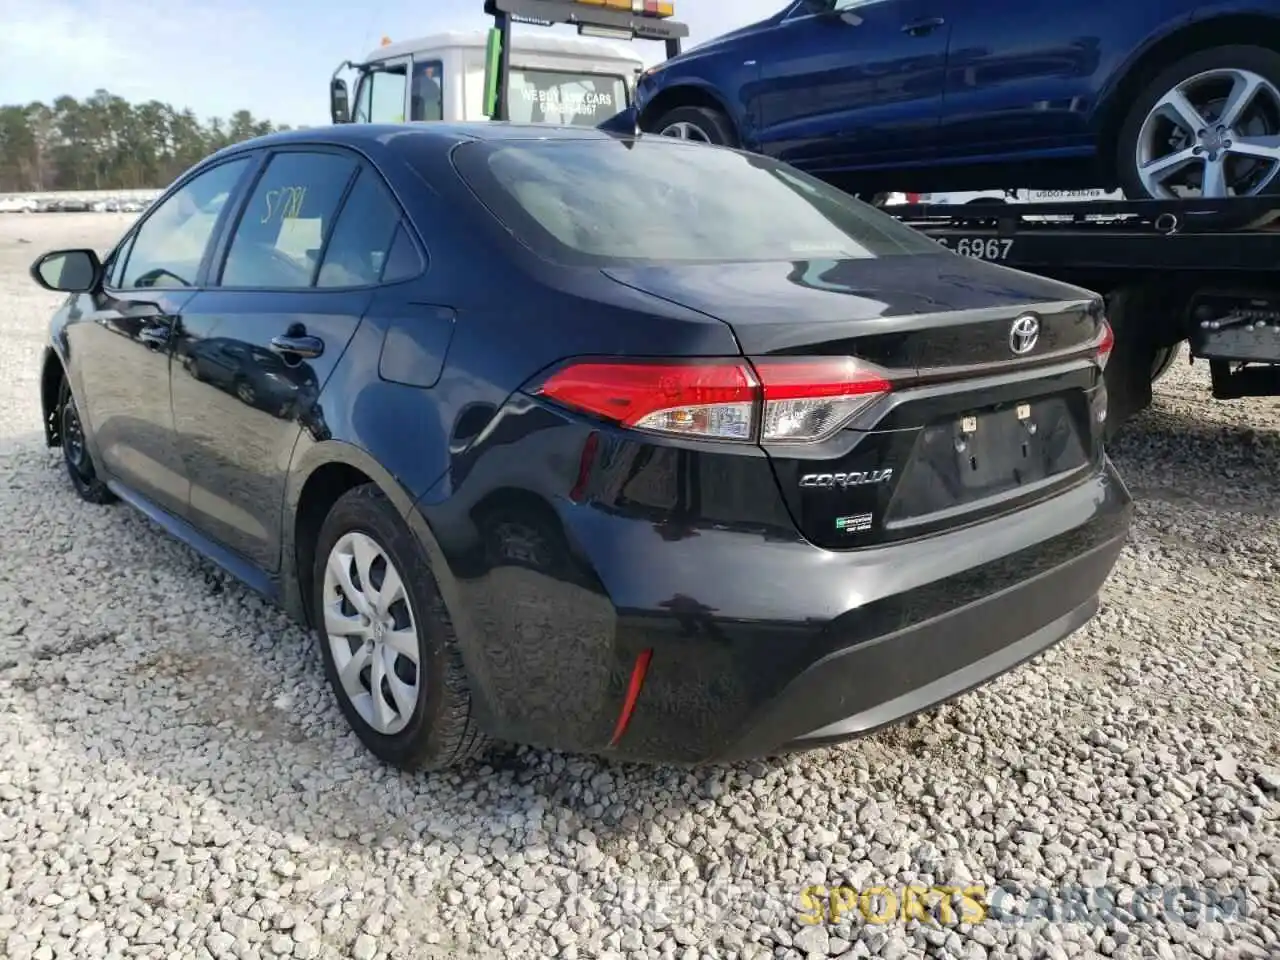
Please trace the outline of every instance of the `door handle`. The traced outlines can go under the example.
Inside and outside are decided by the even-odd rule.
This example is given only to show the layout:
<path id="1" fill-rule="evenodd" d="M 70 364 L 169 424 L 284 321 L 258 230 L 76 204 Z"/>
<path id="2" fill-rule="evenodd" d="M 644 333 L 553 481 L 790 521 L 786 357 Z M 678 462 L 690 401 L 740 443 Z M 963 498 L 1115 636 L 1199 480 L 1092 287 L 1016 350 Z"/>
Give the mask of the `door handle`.
<path id="1" fill-rule="evenodd" d="M 303 334 L 301 335 L 287 335 L 273 337 L 270 342 L 270 346 L 273 351 L 282 354 L 288 354 L 308 359 L 319 357 L 324 352 L 324 343 L 320 338 Z"/>
<path id="2" fill-rule="evenodd" d="M 944 18 L 937 17 L 913 21 L 906 24 L 902 27 L 902 31 L 911 36 L 926 36 L 945 24 Z"/>
<path id="3" fill-rule="evenodd" d="M 170 338 L 169 328 L 145 327 L 138 332 L 139 339 L 149 350 L 158 350 L 168 345 Z"/>

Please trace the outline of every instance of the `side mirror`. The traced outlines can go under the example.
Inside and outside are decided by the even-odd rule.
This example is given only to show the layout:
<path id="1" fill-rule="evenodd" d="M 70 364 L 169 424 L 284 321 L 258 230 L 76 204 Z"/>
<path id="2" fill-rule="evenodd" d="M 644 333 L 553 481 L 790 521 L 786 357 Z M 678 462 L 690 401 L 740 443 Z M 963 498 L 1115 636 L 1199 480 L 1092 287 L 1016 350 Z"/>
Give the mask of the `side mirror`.
<path id="1" fill-rule="evenodd" d="M 811 14 L 818 15 L 829 14 L 835 12 L 836 8 L 837 0 L 803 0 L 803 5 Z"/>
<path id="2" fill-rule="evenodd" d="M 331 82 L 330 96 L 331 100 L 331 119 L 334 124 L 342 124 L 350 122 L 348 89 L 345 80 L 335 77 Z"/>
<path id="3" fill-rule="evenodd" d="M 90 249 L 71 249 L 46 253 L 37 259 L 30 268 L 31 277 L 42 287 L 50 291 L 70 293 L 88 293 L 97 289 L 101 281 L 102 265 L 96 252 Z"/>

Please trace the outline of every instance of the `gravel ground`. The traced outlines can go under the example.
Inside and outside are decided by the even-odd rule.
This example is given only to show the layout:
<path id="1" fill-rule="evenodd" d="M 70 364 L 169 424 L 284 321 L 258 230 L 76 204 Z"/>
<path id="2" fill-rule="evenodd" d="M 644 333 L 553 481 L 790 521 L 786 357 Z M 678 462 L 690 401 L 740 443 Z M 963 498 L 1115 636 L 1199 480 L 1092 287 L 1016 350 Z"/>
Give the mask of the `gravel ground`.
<path id="1" fill-rule="evenodd" d="M 1276 598 L 1280 402 L 1212 403 L 1205 370 L 1178 365 L 1159 386 L 1156 404 L 1112 451 L 1140 503 L 1135 532 L 1104 595 L 1104 611 L 1084 630 L 1037 662 L 920 720 L 858 743 L 774 762 L 692 771 L 621 766 L 544 752 L 512 749 L 457 775 L 404 776 L 377 765 L 344 728 L 309 639 L 283 617 L 124 507 L 99 509 L 78 502 L 40 436 L 36 362 L 54 297 L 36 289 L 25 269 L 47 247 L 110 243 L 127 216 L 0 216 L 0 747 L 0 953 L 13 958 L 94 957 L 609 957 L 1231 957 L 1280 956 L 1280 605 Z M 865 920 L 843 891 L 802 899 L 806 885 L 842 889 L 984 885 L 991 916 L 941 912 L 942 923 Z M 1072 890 L 1109 890 L 1115 910 L 1096 897 L 1072 908 Z M 804 923 L 835 902 L 838 922 Z"/>

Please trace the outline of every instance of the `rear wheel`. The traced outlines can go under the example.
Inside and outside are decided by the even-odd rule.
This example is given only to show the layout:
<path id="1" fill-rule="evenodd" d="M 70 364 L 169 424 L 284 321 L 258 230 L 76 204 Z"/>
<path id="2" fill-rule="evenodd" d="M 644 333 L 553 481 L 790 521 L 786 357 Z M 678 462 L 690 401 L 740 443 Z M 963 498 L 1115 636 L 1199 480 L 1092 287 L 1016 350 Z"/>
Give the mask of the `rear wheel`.
<path id="1" fill-rule="evenodd" d="M 60 390 L 58 405 L 58 423 L 63 458 L 69 478 L 76 493 L 81 499 L 94 504 L 106 504 L 115 502 L 117 498 L 99 477 L 86 441 L 82 419 L 68 383 L 64 377 Z"/>
<path id="2" fill-rule="evenodd" d="M 720 110 L 704 106 L 682 106 L 669 111 L 658 118 L 651 130 L 659 135 L 722 146 L 739 147 L 739 140 L 731 120 Z"/>
<path id="3" fill-rule="evenodd" d="M 1126 116 L 1118 135 L 1116 161 L 1118 178 L 1127 197 L 1165 199 L 1267 195 L 1280 192 L 1280 53 L 1257 46 L 1233 45 L 1199 51 L 1170 66 L 1153 78 L 1138 96 Z"/>
<path id="4" fill-rule="evenodd" d="M 313 622 L 319 631 L 326 675 L 346 719 L 364 745 L 381 760 L 407 770 L 444 768 L 479 754 L 488 743 L 471 718 L 470 689 L 453 628 L 424 552 L 396 509 L 373 484 L 366 484 L 348 491 L 337 500 L 324 521 L 317 544 L 312 593 Z"/>

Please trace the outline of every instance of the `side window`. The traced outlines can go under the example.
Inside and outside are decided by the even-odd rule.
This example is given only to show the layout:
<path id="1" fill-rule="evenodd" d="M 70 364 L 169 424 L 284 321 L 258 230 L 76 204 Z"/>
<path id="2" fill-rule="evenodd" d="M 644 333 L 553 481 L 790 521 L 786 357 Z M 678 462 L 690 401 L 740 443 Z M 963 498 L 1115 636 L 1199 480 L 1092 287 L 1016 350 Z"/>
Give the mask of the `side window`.
<path id="1" fill-rule="evenodd" d="M 273 156 L 252 192 L 231 240 L 219 283 L 224 287 L 292 289 L 310 287 L 327 232 L 331 231 L 339 205 L 356 165 L 355 159 L 335 153 L 284 152 Z"/>
<path id="2" fill-rule="evenodd" d="M 411 110 L 410 120 L 415 121 L 435 121 L 443 119 L 443 70 L 441 61 L 437 60 L 414 61 L 411 94 Z"/>
<path id="3" fill-rule="evenodd" d="M 374 285 L 381 280 L 403 279 L 417 272 L 417 267 L 405 274 L 405 253 L 401 250 L 395 264 L 400 276 L 386 276 L 400 228 L 401 211 L 376 172 L 367 166 L 362 169 L 339 215 L 318 276 L 317 285 L 321 287 L 344 287 Z M 410 243 L 410 253 L 416 260 L 417 254 Z"/>
<path id="4" fill-rule="evenodd" d="M 121 289 L 193 286 L 202 260 L 222 209 L 250 162 L 248 156 L 223 163 L 198 175 L 150 211 L 136 233 L 118 282 Z"/>
<path id="5" fill-rule="evenodd" d="M 363 75 L 359 85 L 352 122 L 365 123 L 396 123 L 404 121 L 404 104 L 408 82 L 406 65 L 398 64 L 381 70 L 369 72 Z"/>
<path id="6" fill-rule="evenodd" d="M 423 263 L 417 248 L 412 240 L 403 221 L 397 231 L 383 269 L 381 280 L 385 283 L 390 283 L 416 276 L 423 268 Z"/>

